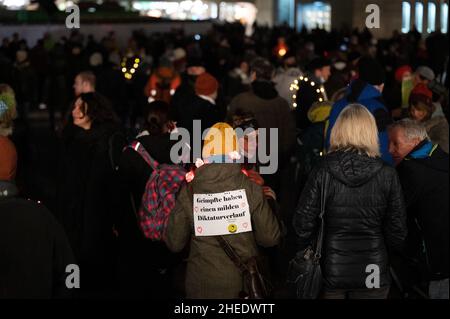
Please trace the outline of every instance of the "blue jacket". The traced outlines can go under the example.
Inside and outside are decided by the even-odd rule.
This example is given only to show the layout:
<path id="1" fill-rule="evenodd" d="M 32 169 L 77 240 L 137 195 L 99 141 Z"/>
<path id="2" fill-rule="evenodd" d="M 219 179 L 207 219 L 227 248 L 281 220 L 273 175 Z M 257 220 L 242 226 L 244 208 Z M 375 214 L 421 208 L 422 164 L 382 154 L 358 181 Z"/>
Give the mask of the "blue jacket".
<path id="1" fill-rule="evenodd" d="M 374 116 L 376 120 L 379 133 L 380 151 L 382 160 L 391 165 L 394 163 L 392 157 L 388 151 L 389 141 L 386 126 L 391 119 L 388 111 L 381 99 L 381 92 L 377 90 L 373 85 L 366 84 L 357 98 L 358 99 L 352 103 L 358 103 L 365 106 Z M 345 97 L 334 104 L 331 111 L 329 119 L 329 124 L 326 136 L 326 147 L 328 150 L 329 147 L 331 131 L 340 113 L 345 107 L 351 103 L 347 100 L 352 91 L 352 83 L 348 89 Z"/>

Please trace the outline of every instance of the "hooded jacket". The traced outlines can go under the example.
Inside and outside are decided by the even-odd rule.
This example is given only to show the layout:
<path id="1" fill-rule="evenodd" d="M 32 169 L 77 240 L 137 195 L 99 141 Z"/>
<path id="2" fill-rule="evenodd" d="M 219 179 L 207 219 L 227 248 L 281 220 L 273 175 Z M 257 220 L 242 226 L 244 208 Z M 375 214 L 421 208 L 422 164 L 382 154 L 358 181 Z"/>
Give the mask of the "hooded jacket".
<path id="1" fill-rule="evenodd" d="M 405 196 L 410 231 L 408 236 L 407 245 L 409 257 L 421 259 L 422 268 L 427 272 L 423 275 L 429 279 L 437 279 L 448 278 L 449 257 L 449 156 L 439 147 L 425 140 L 415 148 L 397 167 L 398 172 Z M 423 247 L 426 255 L 420 255 Z"/>
<path id="2" fill-rule="evenodd" d="M 241 189 L 245 189 L 250 211 L 252 227 L 253 231 L 223 236 L 244 262 L 250 257 L 258 255 L 258 245 L 265 247 L 271 247 L 278 244 L 280 237 L 280 230 L 277 220 L 265 198 L 261 187 L 249 179 L 242 173 L 240 164 L 205 164 L 197 169 L 195 177 L 190 186 L 191 192 L 187 187 L 183 187 L 177 199 L 176 205 L 170 215 L 166 232 L 166 244 L 173 252 L 179 252 L 188 244 L 190 249 L 185 282 L 187 298 L 212 299 L 220 298 L 225 299 L 236 299 L 243 288 L 243 278 L 239 270 L 226 254 L 214 236 L 200 237 L 194 236 L 193 205 L 193 194 L 217 193 Z"/>
<path id="3" fill-rule="evenodd" d="M 341 111 L 348 105 L 352 103 L 357 103 L 366 107 L 372 114 L 375 118 L 378 129 L 378 134 L 380 146 L 381 158 L 388 164 L 393 165 L 393 160 L 388 150 L 389 142 L 387 130 L 387 126 L 393 121 L 388 111 L 382 100 L 382 93 L 373 86 L 365 83 L 359 80 L 355 80 L 349 87 L 345 97 L 334 104 L 330 114 L 329 124 L 326 137 L 326 148 L 328 149 L 330 145 L 330 141 L 331 131 Z"/>
<path id="4" fill-rule="evenodd" d="M 399 180 L 394 168 L 389 167 L 378 158 L 371 158 L 365 155 L 361 155 L 356 151 L 337 151 L 327 155 L 319 165 L 313 170 L 301 195 L 293 223 L 299 242 L 300 250 L 315 241 L 315 235 L 319 226 L 318 219 L 320 208 L 321 185 L 325 174 L 329 174 L 329 181 L 326 187 L 324 241 L 321 261 L 325 287 L 332 289 L 362 289 L 367 288 L 365 282 L 367 276 L 366 267 L 371 264 L 378 265 L 380 272 L 380 286 L 384 287 L 390 284 L 389 271 L 388 246 L 394 250 L 401 250 L 406 236 L 406 217 L 403 197 Z"/>

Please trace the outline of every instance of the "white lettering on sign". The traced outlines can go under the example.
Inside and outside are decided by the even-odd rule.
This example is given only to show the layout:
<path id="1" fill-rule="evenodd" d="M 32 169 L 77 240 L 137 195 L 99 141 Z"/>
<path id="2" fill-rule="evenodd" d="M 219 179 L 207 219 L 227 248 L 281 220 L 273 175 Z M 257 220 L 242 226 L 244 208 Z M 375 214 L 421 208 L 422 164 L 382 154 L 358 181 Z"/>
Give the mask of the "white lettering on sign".
<path id="1" fill-rule="evenodd" d="M 250 212 L 245 190 L 240 190 L 230 191 L 221 193 L 207 194 L 194 194 L 193 212 L 194 218 L 195 236 L 209 236 L 228 235 L 252 231 Z"/>

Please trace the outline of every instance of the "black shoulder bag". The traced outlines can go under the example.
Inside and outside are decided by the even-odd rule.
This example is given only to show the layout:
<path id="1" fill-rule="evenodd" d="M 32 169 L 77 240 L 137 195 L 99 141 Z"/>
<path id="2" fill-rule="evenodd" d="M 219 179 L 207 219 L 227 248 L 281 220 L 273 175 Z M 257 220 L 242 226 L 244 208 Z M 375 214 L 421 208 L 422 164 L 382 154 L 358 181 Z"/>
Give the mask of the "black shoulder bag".
<path id="1" fill-rule="evenodd" d="M 239 256 L 230 244 L 221 236 L 217 236 L 216 238 L 222 248 L 230 259 L 240 270 L 242 274 L 247 291 L 246 292 L 242 291 L 240 294 L 240 298 L 245 299 L 263 299 L 268 298 L 269 290 L 266 282 L 262 274 L 258 265 L 258 260 L 256 256 L 250 257 L 246 262 L 242 262 L 241 258 Z"/>
<path id="2" fill-rule="evenodd" d="M 324 220 L 326 196 L 327 196 L 326 192 L 328 184 L 328 174 L 326 171 L 322 181 L 320 199 L 320 210 L 319 219 L 320 224 L 317 235 L 316 243 L 314 248 L 310 246 L 303 250 L 298 252 L 294 258 L 290 261 L 287 276 L 287 280 L 288 286 L 294 289 L 298 299 L 317 299 L 321 291 L 323 280 L 320 261 L 322 250 L 324 227 Z"/>

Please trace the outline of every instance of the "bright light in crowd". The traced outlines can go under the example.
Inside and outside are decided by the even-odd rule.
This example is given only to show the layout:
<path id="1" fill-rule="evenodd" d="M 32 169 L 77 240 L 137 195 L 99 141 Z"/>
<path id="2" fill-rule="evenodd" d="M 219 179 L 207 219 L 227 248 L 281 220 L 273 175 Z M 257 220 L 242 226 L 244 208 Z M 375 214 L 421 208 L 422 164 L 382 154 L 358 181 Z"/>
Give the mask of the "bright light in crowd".
<path id="1" fill-rule="evenodd" d="M 157 18 L 161 18 L 162 16 L 162 12 L 159 10 L 151 10 L 147 12 L 147 16 Z"/>
<path id="2" fill-rule="evenodd" d="M 30 0 L 0 0 L 0 4 L 1 4 L 9 9 L 18 9 L 22 8 L 30 3 Z"/>
<path id="3" fill-rule="evenodd" d="M 57 0 L 56 3 L 56 5 L 60 11 L 64 11 L 67 10 L 65 9 L 74 5 L 73 1 Z"/>

